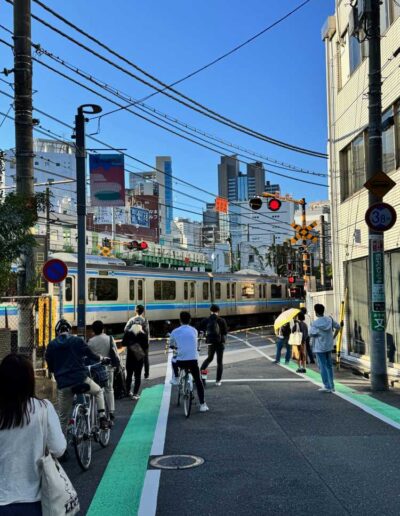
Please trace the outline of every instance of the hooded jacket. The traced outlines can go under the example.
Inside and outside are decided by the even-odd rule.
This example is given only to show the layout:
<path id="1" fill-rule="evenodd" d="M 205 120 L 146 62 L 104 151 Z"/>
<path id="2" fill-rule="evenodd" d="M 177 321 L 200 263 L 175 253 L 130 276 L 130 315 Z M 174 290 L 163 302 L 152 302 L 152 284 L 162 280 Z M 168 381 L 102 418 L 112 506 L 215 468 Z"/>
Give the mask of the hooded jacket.
<path id="1" fill-rule="evenodd" d="M 333 350 L 333 329 L 340 329 L 340 325 L 329 316 L 318 316 L 311 325 L 309 333 L 312 339 L 312 349 L 314 353 L 322 352 L 329 352 Z"/>
<path id="2" fill-rule="evenodd" d="M 58 389 L 62 389 L 78 385 L 84 382 L 88 376 L 87 370 L 84 360 L 85 357 L 94 362 L 98 362 L 100 358 L 97 354 L 93 353 L 83 339 L 66 333 L 64 333 L 51 341 L 46 352 L 46 359 L 50 372 L 54 374 L 57 384 Z"/>

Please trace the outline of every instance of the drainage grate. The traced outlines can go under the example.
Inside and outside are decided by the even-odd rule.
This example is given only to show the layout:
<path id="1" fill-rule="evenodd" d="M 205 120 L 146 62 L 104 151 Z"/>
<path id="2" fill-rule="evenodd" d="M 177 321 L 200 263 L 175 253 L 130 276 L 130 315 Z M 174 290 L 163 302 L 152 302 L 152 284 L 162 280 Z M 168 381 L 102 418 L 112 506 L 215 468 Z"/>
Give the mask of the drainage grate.
<path id="1" fill-rule="evenodd" d="M 155 457 L 150 460 L 150 465 L 155 468 L 162 469 L 176 470 L 187 469 L 199 466 L 205 462 L 203 458 L 191 455 L 163 455 Z"/>

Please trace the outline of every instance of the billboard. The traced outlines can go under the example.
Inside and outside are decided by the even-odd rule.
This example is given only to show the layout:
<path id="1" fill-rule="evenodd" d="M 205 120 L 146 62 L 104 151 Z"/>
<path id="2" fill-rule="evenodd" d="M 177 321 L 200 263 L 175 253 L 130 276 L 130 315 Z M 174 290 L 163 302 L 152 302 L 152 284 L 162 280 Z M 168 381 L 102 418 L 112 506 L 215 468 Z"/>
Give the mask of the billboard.
<path id="1" fill-rule="evenodd" d="M 104 207 L 111 206 L 125 206 L 124 156 L 121 154 L 91 154 L 89 158 L 90 181 L 91 201 L 91 205 Z"/>
<path id="2" fill-rule="evenodd" d="M 117 208 L 109 207 L 97 207 L 94 213 L 94 218 L 93 220 L 96 225 L 104 225 L 102 224 L 108 225 L 112 224 L 113 220 L 113 213 L 114 215 L 114 224 L 126 224 L 127 220 L 126 212 L 125 208 L 115 207 Z"/>
<path id="3" fill-rule="evenodd" d="M 132 207 L 131 210 L 131 224 L 135 226 L 150 228 L 150 212 L 149 210 L 137 207 Z"/>

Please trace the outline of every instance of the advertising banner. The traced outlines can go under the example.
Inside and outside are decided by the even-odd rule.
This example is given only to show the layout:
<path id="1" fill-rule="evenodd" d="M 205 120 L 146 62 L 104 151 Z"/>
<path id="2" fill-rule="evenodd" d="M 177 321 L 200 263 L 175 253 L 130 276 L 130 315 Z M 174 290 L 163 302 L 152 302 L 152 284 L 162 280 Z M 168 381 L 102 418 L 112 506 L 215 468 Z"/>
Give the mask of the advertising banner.
<path id="1" fill-rule="evenodd" d="M 89 158 L 90 179 L 91 205 L 104 207 L 111 206 L 125 206 L 124 156 L 120 154 L 91 154 Z"/>
<path id="2" fill-rule="evenodd" d="M 144 227 L 149 228 L 150 226 L 150 211 L 146 209 L 136 207 L 132 207 L 131 210 L 131 223 L 132 225 Z"/>

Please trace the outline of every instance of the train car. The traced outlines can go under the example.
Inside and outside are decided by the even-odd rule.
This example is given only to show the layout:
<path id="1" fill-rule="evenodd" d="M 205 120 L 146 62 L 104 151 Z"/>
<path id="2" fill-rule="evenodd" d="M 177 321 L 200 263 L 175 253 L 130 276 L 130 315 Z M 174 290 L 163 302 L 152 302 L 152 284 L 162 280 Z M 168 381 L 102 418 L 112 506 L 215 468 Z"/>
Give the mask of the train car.
<path id="1" fill-rule="evenodd" d="M 242 324 L 253 324 L 259 321 L 265 323 L 272 320 L 272 315 L 280 312 L 283 307 L 298 306 L 300 299 L 292 298 L 286 278 L 272 277 L 254 274 L 223 273 L 211 273 L 166 269 L 162 268 L 154 269 L 137 266 L 127 266 L 122 260 L 87 255 L 86 266 L 86 319 L 87 325 L 100 318 L 107 326 L 119 329 L 133 315 L 136 304 L 143 304 L 154 333 L 160 333 L 166 320 L 177 321 L 181 310 L 189 310 L 195 321 L 208 316 L 210 304 L 215 303 L 220 306 L 222 316 L 226 317 L 231 326 Z M 64 283 L 63 294 L 64 315 L 75 327 L 77 323 L 77 256 L 69 253 L 53 253 L 52 258 L 60 258 L 68 265 L 69 273 Z"/>

